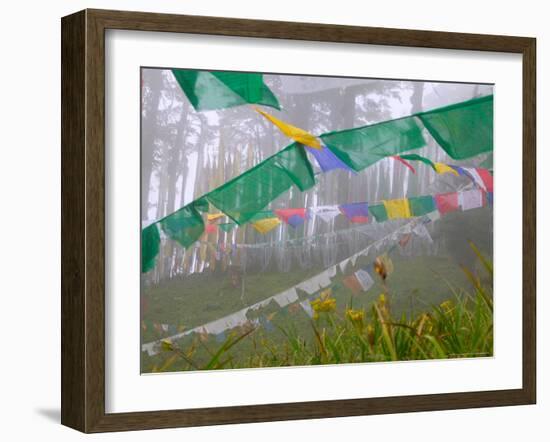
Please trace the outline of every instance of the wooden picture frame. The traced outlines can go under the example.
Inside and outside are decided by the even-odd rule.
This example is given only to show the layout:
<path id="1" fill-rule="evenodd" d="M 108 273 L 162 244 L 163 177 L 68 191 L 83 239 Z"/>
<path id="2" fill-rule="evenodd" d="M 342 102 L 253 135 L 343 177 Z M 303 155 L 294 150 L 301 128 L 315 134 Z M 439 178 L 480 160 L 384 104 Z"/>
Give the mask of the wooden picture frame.
<path id="1" fill-rule="evenodd" d="M 62 424 L 84 432 L 99 432 L 300 419 L 530 404 L 536 401 L 536 309 L 535 305 L 536 273 L 536 74 L 535 66 L 536 42 L 533 38 L 332 25 L 98 10 L 84 10 L 62 19 L 62 338 Z M 520 389 L 291 403 L 109 414 L 105 412 L 105 152 L 105 35 L 106 29 L 114 29 L 299 40 L 514 53 L 523 55 L 523 242 L 523 381 Z"/>

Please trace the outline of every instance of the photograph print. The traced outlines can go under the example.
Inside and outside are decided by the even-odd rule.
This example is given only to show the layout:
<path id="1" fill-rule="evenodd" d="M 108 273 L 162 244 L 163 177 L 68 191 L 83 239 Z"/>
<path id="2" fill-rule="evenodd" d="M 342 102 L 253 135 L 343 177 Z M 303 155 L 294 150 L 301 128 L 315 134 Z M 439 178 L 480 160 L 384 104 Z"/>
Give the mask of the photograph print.
<path id="1" fill-rule="evenodd" d="M 141 142 L 141 269 L 140 316 L 142 374 L 207 370 L 222 370 L 469 358 L 493 357 L 493 85 L 425 80 L 336 77 L 158 67 L 142 67 L 141 76 Z"/>

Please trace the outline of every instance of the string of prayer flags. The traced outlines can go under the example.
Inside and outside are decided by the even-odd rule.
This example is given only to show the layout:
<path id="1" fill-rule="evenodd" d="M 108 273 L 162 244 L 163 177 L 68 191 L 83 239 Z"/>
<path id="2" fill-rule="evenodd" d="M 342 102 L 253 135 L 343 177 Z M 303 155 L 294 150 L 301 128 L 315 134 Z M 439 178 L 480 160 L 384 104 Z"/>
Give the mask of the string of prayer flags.
<path id="1" fill-rule="evenodd" d="M 321 148 L 317 149 L 306 147 L 307 150 L 313 155 L 317 162 L 320 168 L 323 172 L 327 172 L 336 169 L 341 169 L 355 173 L 355 171 L 351 168 L 333 153 L 326 145 L 322 144 Z"/>
<path id="2" fill-rule="evenodd" d="M 141 270 L 143 274 L 151 270 L 155 266 L 156 256 L 158 255 L 160 248 L 160 235 L 156 223 L 154 223 L 142 230 L 141 237 Z"/>
<path id="3" fill-rule="evenodd" d="M 320 136 L 325 145 L 329 147 L 333 153 L 354 170 L 358 172 L 388 156 L 397 155 L 405 151 L 421 148 L 426 144 L 420 128 L 414 117 L 408 117 L 345 130 L 326 133 Z"/>
<path id="4" fill-rule="evenodd" d="M 172 73 L 184 93 L 196 111 L 214 110 L 228 108 L 245 104 L 259 104 L 272 107 L 276 109 L 281 109 L 278 100 L 263 80 L 263 74 L 258 73 L 189 70 L 184 69 L 172 69 Z"/>
<path id="5" fill-rule="evenodd" d="M 438 210 L 442 215 L 451 212 L 458 210 L 459 206 L 458 201 L 458 194 L 455 192 L 448 193 L 440 194 L 435 195 L 435 199 Z"/>
<path id="6" fill-rule="evenodd" d="M 319 206 L 313 207 L 309 209 L 314 215 L 320 217 L 324 222 L 328 223 L 334 219 L 338 215 L 341 213 L 339 208 L 335 205 L 330 206 Z"/>
<path id="7" fill-rule="evenodd" d="M 156 223 L 168 237 L 187 247 L 201 236 L 205 228 L 200 211 L 207 211 L 209 202 L 239 225 L 248 222 L 276 198 L 294 186 L 303 192 L 315 186 L 315 177 L 304 146 L 320 151 L 322 156 L 316 156 L 321 168 L 329 171 L 340 160 L 337 166 L 359 171 L 387 156 L 399 156 L 398 161 L 418 160 L 433 167 L 437 172 L 469 176 L 484 192 L 493 192 L 493 177 L 488 169 L 453 166 L 433 162 L 419 155 L 404 152 L 420 148 L 426 144 L 417 117 L 446 152 L 454 159 L 466 158 L 493 150 L 493 96 L 491 95 L 402 118 L 351 129 L 326 133 L 318 137 L 281 121 L 258 109 L 258 111 L 298 142 L 293 143 L 249 170 Z M 216 109 L 247 103 L 262 104 L 279 108 L 277 100 L 265 85 L 261 74 L 199 71 L 174 69 L 173 74 L 193 105 L 197 110 Z M 155 249 L 160 247 L 152 229 L 143 233 L 142 270 L 149 269 L 154 265 Z M 390 205 L 384 202 L 387 218 L 393 219 L 406 203 L 397 200 Z M 457 208 L 452 199 L 446 203 L 444 195 L 436 200 L 443 213 Z M 379 222 L 385 219 L 381 209 L 372 209 L 373 216 Z M 330 221 L 334 218 L 335 212 L 326 211 L 320 218 Z M 207 220 L 212 223 L 219 214 L 212 214 Z M 404 217 L 411 217 L 405 210 Z M 322 166 L 328 155 L 329 161 Z M 293 218 L 297 224 L 300 218 Z"/>
<path id="8" fill-rule="evenodd" d="M 256 221 L 252 223 L 253 228 L 260 233 L 265 234 L 277 227 L 281 224 L 281 222 L 278 217 L 274 217 L 272 218 L 267 218 Z"/>
<path id="9" fill-rule="evenodd" d="M 377 222 L 383 222 L 388 220 L 388 214 L 386 210 L 386 208 L 384 204 L 376 204 L 378 205 L 373 205 L 369 206 L 369 213 L 374 217 Z"/>
<path id="10" fill-rule="evenodd" d="M 420 161 L 429 166 L 435 171 L 436 171 L 435 165 L 432 161 L 425 157 L 421 156 L 417 154 L 403 154 L 398 156 L 403 160 L 412 161 Z"/>
<path id="11" fill-rule="evenodd" d="M 272 300 L 282 308 L 299 301 L 296 289 L 300 288 L 310 295 L 314 294 L 322 288 L 324 289 L 319 296 L 330 296 L 331 290 L 340 284 L 334 284 L 330 281 L 337 273 L 336 266 L 331 266 L 322 272 L 297 285 L 277 294 L 244 308 L 239 311 L 210 322 L 188 330 L 183 326 L 173 327 L 168 325 L 168 332 L 178 333 L 159 340 L 143 344 L 141 348 L 152 356 L 158 353 L 162 340 L 176 340 L 192 333 L 200 333 L 204 339 L 208 339 L 209 334 L 216 336 L 225 331 L 233 328 L 250 324 L 256 325 L 261 324 L 269 331 L 274 329 L 270 322 L 276 312 L 265 316 L 260 313 L 259 318 L 250 321 L 246 315 L 251 310 L 255 311 L 271 304 Z M 364 269 L 365 273 L 359 271 L 347 277 L 347 285 L 356 294 L 363 290 L 367 290 L 372 286 L 370 273 Z M 405 225 L 400 227 L 389 235 L 377 241 L 361 251 L 353 255 L 353 257 L 366 256 L 371 248 L 378 243 L 386 244 L 388 238 L 399 232 L 409 232 L 412 226 L 416 225 L 419 221 L 415 220 Z M 377 262 L 383 263 L 386 274 L 392 273 L 393 265 L 387 254 L 377 257 Z M 154 327 L 159 331 L 167 329 L 160 324 Z M 349 258 L 339 263 L 341 269 L 344 262 L 349 262 L 353 258 Z M 146 327 L 146 323 L 142 321 L 142 327 Z"/>
<path id="12" fill-rule="evenodd" d="M 352 223 L 364 223 L 368 222 L 369 218 L 368 219 L 369 212 L 368 207 L 368 203 L 351 203 L 349 204 L 344 204 L 339 206 L 341 213 L 345 215 Z"/>
<path id="13" fill-rule="evenodd" d="M 374 285 L 374 281 L 371 276 L 367 271 L 363 269 L 358 269 L 354 274 L 363 291 L 367 291 Z"/>
<path id="14" fill-rule="evenodd" d="M 304 208 L 292 208 L 288 209 L 278 209 L 274 211 L 275 213 L 281 220 L 295 228 L 304 223 L 307 216 L 307 210 Z"/>
<path id="15" fill-rule="evenodd" d="M 431 135 L 452 159 L 465 159 L 493 150 L 493 94 L 425 112 L 419 113 L 418 116 Z"/>
<path id="16" fill-rule="evenodd" d="M 437 162 L 435 164 L 434 162 L 435 170 L 438 174 L 452 173 L 456 176 L 459 176 L 459 173 L 453 168 L 446 164 Z"/>
<path id="17" fill-rule="evenodd" d="M 258 212 L 263 210 L 274 199 L 295 185 L 301 192 L 307 190 L 315 185 L 314 173 L 305 151 L 300 144 L 293 143 L 269 158 L 235 178 L 207 194 L 206 198 L 216 207 L 227 215 L 238 224 L 246 223 Z"/>
<path id="18" fill-rule="evenodd" d="M 410 210 L 412 216 L 421 216 L 429 213 L 437 209 L 435 203 L 434 198 L 430 195 L 427 196 L 411 197 L 410 196 L 409 201 Z"/>
<path id="19" fill-rule="evenodd" d="M 395 156 L 395 154 L 392 158 L 401 163 L 410 170 L 414 174 L 416 174 L 416 171 L 413 166 L 400 156 Z"/>
<path id="20" fill-rule="evenodd" d="M 411 213 L 408 198 L 403 199 L 383 200 L 383 203 L 387 213 L 389 219 L 402 218 L 411 218 Z"/>
<path id="21" fill-rule="evenodd" d="M 286 123 L 267 113 L 257 108 L 254 109 L 280 129 L 283 134 L 297 142 L 310 147 L 314 149 L 321 149 L 321 143 L 317 137 L 302 129 L 294 126 L 290 124 Z"/>
<path id="22" fill-rule="evenodd" d="M 483 206 L 483 192 L 479 189 L 473 189 L 471 190 L 463 191 L 458 193 L 458 197 L 459 203 L 463 211 L 469 210 L 481 207 Z"/>

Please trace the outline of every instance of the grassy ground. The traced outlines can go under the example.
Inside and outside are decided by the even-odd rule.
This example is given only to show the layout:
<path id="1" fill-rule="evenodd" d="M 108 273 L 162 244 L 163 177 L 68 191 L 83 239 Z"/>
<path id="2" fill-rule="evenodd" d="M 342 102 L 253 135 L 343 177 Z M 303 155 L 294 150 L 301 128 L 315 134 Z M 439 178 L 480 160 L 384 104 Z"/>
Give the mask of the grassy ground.
<path id="1" fill-rule="evenodd" d="M 485 299 L 489 299 L 490 273 L 485 274 L 484 292 L 472 287 L 473 276 L 466 273 L 448 257 L 418 257 L 412 258 L 394 257 L 394 271 L 387 280 L 387 290 L 378 282 L 367 292 L 356 296 L 340 282 L 344 275 L 339 273 L 333 278 L 332 293 L 334 308 L 331 312 L 321 312 L 318 319 L 312 321 L 298 305 L 283 309 L 271 304 L 261 314 L 270 318 L 270 331 L 265 327 L 234 330 L 219 338 L 193 335 L 173 344 L 154 358 L 142 353 L 142 371 L 176 371 L 194 369 L 274 366 L 365 361 L 369 360 L 414 359 L 448 356 L 460 351 L 464 354 L 476 353 L 492 354 L 492 315 Z M 151 288 L 145 293 L 148 299 L 144 319 L 157 322 L 184 326 L 190 328 L 221 317 L 279 292 L 298 283 L 323 269 L 285 273 L 283 279 L 280 273 L 267 273 L 245 276 L 245 297 L 241 300 L 241 290 L 231 286 L 228 279 L 196 274 L 184 281 L 173 281 L 160 287 Z M 434 330 L 443 326 L 435 320 L 446 312 L 438 305 L 450 300 L 453 306 L 451 311 L 458 313 L 457 323 L 474 318 L 476 328 L 469 334 L 484 337 L 482 342 L 443 347 L 439 348 L 426 337 L 421 345 L 406 334 L 415 329 Z M 356 334 L 357 328 L 347 313 L 351 308 L 353 312 L 362 312 L 362 333 Z M 143 332 L 143 343 L 163 337 L 162 332 L 150 328 Z M 386 320 L 397 324 L 387 336 Z M 381 349 L 365 344 L 379 342 Z M 333 350 L 321 350 L 331 342 Z M 380 293 L 386 293 L 382 305 L 380 303 Z M 357 261 L 357 268 L 368 264 Z M 327 351 L 332 352 L 330 357 L 324 356 Z M 429 312 L 429 321 L 424 315 Z M 490 332 L 491 340 L 486 336 Z"/>

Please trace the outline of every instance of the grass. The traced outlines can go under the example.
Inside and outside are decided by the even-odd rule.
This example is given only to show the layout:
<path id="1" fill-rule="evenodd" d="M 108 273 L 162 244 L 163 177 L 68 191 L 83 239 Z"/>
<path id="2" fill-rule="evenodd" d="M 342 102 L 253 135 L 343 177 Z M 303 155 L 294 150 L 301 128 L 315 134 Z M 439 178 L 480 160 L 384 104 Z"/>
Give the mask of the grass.
<path id="1" fill-rule="evenodd" d="M 244 276 L 246 296 L 242 297 L 241 287 L 233 287 L 225 275 L 199 274 L 191 275 L 183 280 L 175 279 L 160 286 L 144 288 L 143 292 L 147 307 L 142 318 L 150 322 L 163 323 L 189 329 L 217 319 L 282 291 L 318 273 L 324 269 L 297 269 L 287 273 L 267 272 Z M 443 302 L 448 296 L 448 284 L 457 287 L 467 287 L 470 283 L 465 275 L 451 258 L 446 256 L 426 256 L 414 258 L 394 257 L 395 268 L 400 269 L 392 274 L 389 281 L 391 289 L 393 312 L 400 315 L 404 313 L 410 316 L 423 311 L 432 304 Z M 342 284 L 343 275 L 339 272 L 333 280 L 335 286 L 334 295 L 339 310 L 343 310 L 350 301 L 353 293 Z M 367 308 L 385 288 L 378 281 L 369 291 L 353 298 L 353 303 L 356 308 Z M 142 332 L 142 343 L 153 341 L 170 335 L 150 327 Z M 359 259 L 357 263 L 357 268 L 370 264 Z M 293 322 L 300 318 L 292 317 Z"/>
<path id="2" fill-rule="evenodd" d="M 196 336 L 177 342 L 163 344 L 163 352 L 153 357 L 142 355 L 142 368 L 144 372 L 151 372 L 307 365 L 434 359 L 492 356 L 493 340 L 492 265 L 474 245 L 470 244 L 480 263 L 480 272 L 463 267 L 461 271 L 462 279 L 455 276 L 453 280 L 461 282 L 459 287 L 446 279 L 435 277 L 430 288 L 438 293 L 431 305 L 412 308 L 405 294 L 416 293 L 418 300 L 423 298 L 414 284 L 419 283 L 416 259 L 395 264 L 396 272 L 388 279 L 388 290 L 378 283 L 369 296 L 362 298 L 352 296 L 342 287 L 326 292 L 311 304 L 316 314 L 310 320 L 301 309 L 273 310 L 261 312 L 269 318 L 275 330 L 270 332 L 263 327 L 250 326 L 244 329 L 234 329 L 220 343 L 206 336 Z M 464 280 L 469 285 L 465 289 Z"/>

